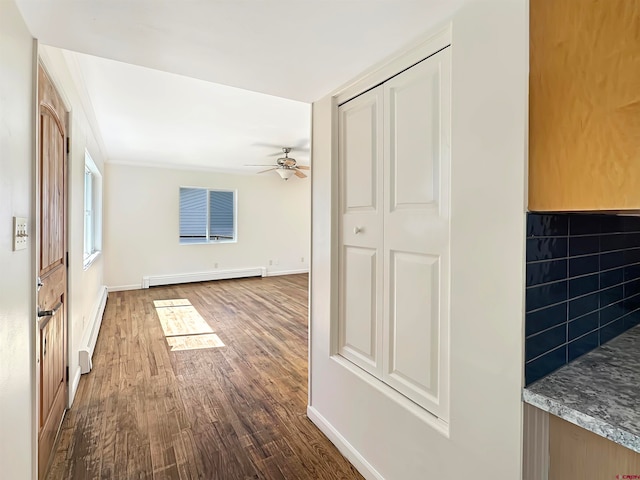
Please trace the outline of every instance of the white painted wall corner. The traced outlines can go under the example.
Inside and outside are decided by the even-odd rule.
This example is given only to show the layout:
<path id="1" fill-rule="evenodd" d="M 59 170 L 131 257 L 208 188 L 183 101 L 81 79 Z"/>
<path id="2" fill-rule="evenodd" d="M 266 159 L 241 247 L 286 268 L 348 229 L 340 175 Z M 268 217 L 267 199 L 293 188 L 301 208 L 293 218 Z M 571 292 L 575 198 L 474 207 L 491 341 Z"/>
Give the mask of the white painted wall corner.
<path id="1" fill-rule="evenodd" d="M 350 443 L 313 407 L 310 404 L 307 408 L 307 416 L 338 449 L 343 456 L 349 460 L 349 461 L 358 471 L 362 475 L 368 480 L 384 480 L 384 478 Z"/>

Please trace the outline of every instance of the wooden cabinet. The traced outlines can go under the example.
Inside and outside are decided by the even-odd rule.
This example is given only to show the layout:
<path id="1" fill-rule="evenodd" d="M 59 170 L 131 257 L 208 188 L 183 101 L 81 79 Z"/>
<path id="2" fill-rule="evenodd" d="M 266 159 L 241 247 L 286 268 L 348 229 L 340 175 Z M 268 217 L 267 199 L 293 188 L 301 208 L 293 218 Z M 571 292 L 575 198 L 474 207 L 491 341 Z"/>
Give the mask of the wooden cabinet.
<path id="1" fill-rule="evenodd" d="M 636 479 L 640 474 L 640 454 L 550 414 L 549 419 L 549 480 L 579 479 L 584 480 L 627 479 Z"/>
<path id="2" fill-rule="evenodd" d="M 450 180 L 450 49 L 446 49 L 340 106 L 338 110 L 339 124 L 339 184 L 341 213 L 339 223 L 339 312 L 337 353 L 442 419 L 448 421 L 449 218 Z"/>
<path id="3" fill-rule="evenodd" d="M 565 480 L 569 479 L 596 480 L 635 479 L 640 478 L 640 454 L 628 448 L 529 404 L 524 403 L 523 441 L 523 480 Z"/>
<path id="4" fill-rule="evenodd" d="M 640 0 L 530 0 L 530 58 L 529 195 L 529 210 L 536 211 L 640 210 Z"/>

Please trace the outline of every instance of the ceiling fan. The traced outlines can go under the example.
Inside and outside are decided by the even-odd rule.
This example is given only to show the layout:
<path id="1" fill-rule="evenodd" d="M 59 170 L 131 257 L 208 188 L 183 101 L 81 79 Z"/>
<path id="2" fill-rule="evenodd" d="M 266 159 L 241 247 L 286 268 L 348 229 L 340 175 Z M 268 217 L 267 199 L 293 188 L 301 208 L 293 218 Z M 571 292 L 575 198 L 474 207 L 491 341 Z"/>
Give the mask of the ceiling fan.
<path id="1" fill-rule="evenodd" d="M 259 172 L 257 173 L 264 173 L 275 170 L 279 174 L 283 180 L 287 180 L 294 175 L 300 178 L 306 178 L 307 176 L 300 170 L 310 170 L 310 166 L 298 165 L 295 159 L 288 156 L 292 149 L 291 147 L 282 147 L 282 152 L 284 153 L 284 157 L 277 158 L 276 165 L 246 165 L 249 166 L 271 166 L 273 167 Z"/>

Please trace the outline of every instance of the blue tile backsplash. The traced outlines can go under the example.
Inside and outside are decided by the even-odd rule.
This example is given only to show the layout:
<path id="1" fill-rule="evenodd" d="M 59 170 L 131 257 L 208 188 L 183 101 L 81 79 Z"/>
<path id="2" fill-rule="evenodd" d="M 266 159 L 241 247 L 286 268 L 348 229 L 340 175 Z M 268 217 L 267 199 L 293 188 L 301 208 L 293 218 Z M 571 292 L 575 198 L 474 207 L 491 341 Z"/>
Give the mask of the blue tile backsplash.
<path id="1" fill-rule="evenodd" d="M 640 323 L 640 217 L 591 214 L 546 214 L 528 213 L 527 218 L 526 271 L 525 368 L 525 380 L 528 385 Z"/>

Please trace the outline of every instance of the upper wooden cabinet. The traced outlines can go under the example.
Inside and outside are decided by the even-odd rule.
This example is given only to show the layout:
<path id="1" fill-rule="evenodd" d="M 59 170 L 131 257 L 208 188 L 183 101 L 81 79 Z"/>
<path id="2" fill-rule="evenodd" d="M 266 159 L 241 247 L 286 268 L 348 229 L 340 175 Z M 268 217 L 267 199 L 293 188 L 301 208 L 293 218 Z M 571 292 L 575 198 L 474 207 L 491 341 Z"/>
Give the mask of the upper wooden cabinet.
<path id="1" fill-rule="evenodd" d="M 534 211 L 640 210 L 640 0 L 530 0 L 530 88 L 529 165 L 529 209 Z"/>

